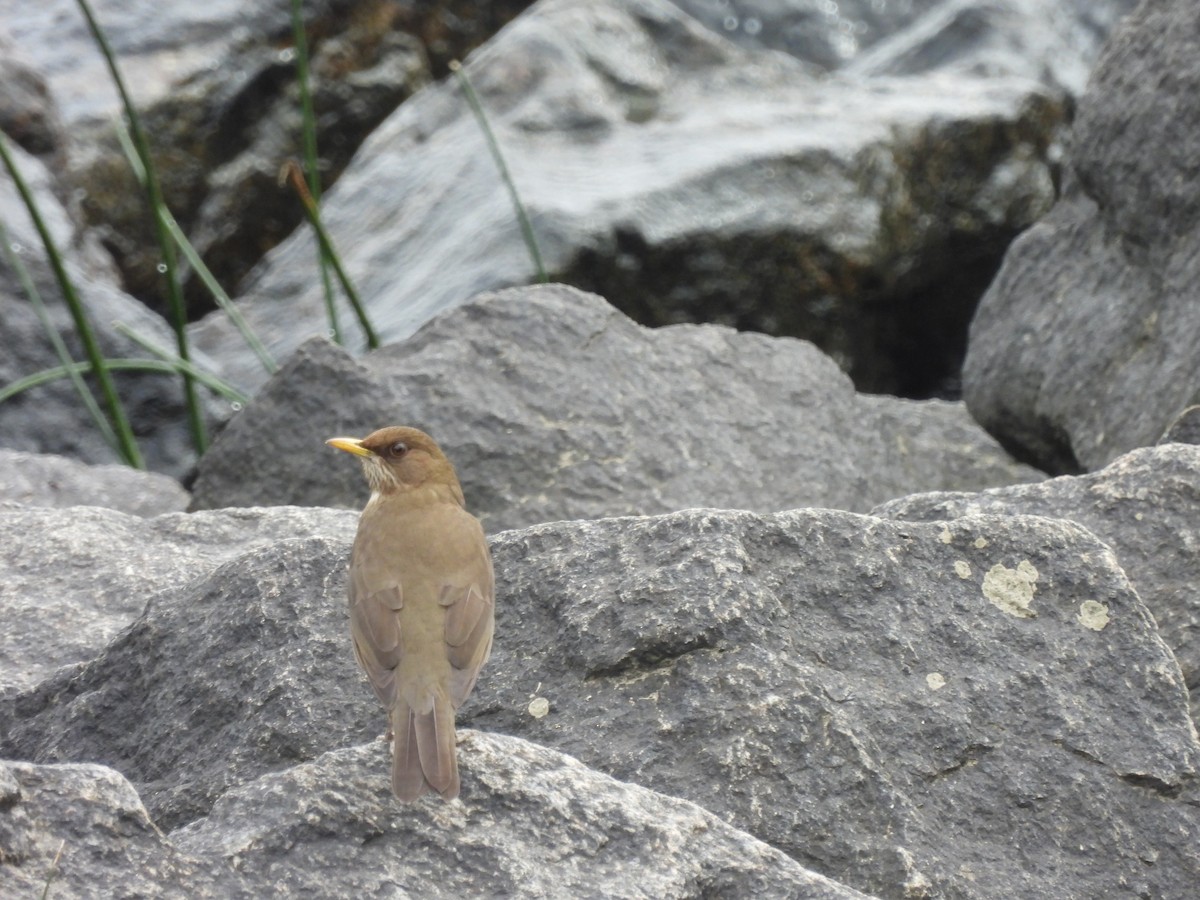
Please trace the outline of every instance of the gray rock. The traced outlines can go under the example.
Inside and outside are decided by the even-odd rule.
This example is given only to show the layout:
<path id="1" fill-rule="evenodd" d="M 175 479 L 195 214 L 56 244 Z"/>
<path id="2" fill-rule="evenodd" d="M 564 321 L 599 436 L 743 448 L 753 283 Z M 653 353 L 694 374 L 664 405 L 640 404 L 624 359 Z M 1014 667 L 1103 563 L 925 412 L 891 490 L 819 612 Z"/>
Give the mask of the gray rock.
<path id="1" fill-rule="evenodd" d="M 1200 446 L 1170 444 L 1130 452 L 1096 473 L 1077 477 L 1065 476 L 1037 484 L 993 489 L 976 494 L 956 493 L 919 494 L 891 501 L 872 511 L 877 515 L 913 521 L 927 521 L 979 514 L 1039 515 L 1072 520 L 1089 529 L 1112 548 L 1129 579 L 1156 619 L 1162 637 L 1175 654 L 1191 691 L 1200 690 L 1200 599 L 1195 592 L 1200 580 Z"/>
<path id="2" fill-rule="evenodd" d="M 788 857 L 728 825 L 700 807 L 604 776 L 561 754 L 515 738 L 469 731 L 459 733 L 465 802 L 397 805 L 385 774 L 390 763 L 387 745 L 379 742 L 329 752 L 313 762 L 263 777 L 222 797 L 207 817 L 172 833 L 172 840 L 181 850 L 235 867 L 253 896 L 365 896 L 397 893 L 428 898 L 497 897 L 547 898 L 580 897 L 710 898 L 715 897 L 778 897 L 849 900 L 866 896 L 804 869 Z"/>
<path id="3" fill-rule="evenodd" d="M 92 234 L 77 226 L 78 218 L 57 198 L 62 189 L 40 161 L 14 146 L 9 147 L 23 178 L 27 182 L 83 304 L 102 354 L 108 358 L 145 358 L 149 355 L 133 341 L 114 329 L 118 321 L 161 347 L 174 347 L 174 337 L 162 319 L 117 287 L 112 261 Z M 119 457 L 98 432 L 70 381 L 61 379 L 28 390 L 0 403 L 0 446 L 27 451 L 68 455 L 90 463 L 115 463 Z M 147 466 L 179 478 L 193 465 L 196 455 L 187 426 L 181 384 L 175 375 L 123 370 L 111 374 Z M 17 380 L 61 364 L 45 331 L 5 253 L 0 255 L 0 384 L 5 388 Z M 7 172 L 0 166 L 0 219 L 47 307 L 49 319 L 76 360 L 86 359 L 38 236 Z M 202 414 L 212 420 L 217 416 L 217 407 L 201 390 Z M 195 362 L 204 366 L 203 354 L 195 354 Z"/>
<path id="4" fill-rule="evenodd" d="M 746 50 L 719 37 L 664 0 L 547 0 L 526 11 L 466 65 L 530 216 L 550 278 L 601 293 L 644 324 L 707 321 L 809 338 L 839 360 L 863 389 L 927 397 L 957 374 L 966 324 L 1007 243 L 1053 202 L 1052 148 L 1066 112 L 1062 98 L 1023 78 L 816 79 L 797 61 L 778 53 Z M 536 280 L 504 183 L 455 81 L 422 90 L 372 133 L 323 206 L 325 221 L 384 343 L 407 337 L 434 315 L 480 292 Z M 280 358 L 327 327 L 313 238 L 303 229 L 272 251 L 247 279 L 239 304 L 253 327 Z M 226 315 L 218 311 L 192 327 L 192 337 L 237 382 L 255 388 L 267 377 L 236 335 Z M 342 317 L 352 347 L 361 335 L 344 307 Z"/>
<path id="5" fill-rule="evenodd" d="M 920 4 L 922 15 L 908 27 L 885 37 L 846 65 L 847 71 L 861 76 L 917 75 L 932 71 L 955 72 L 984 77 L 1023 76 L 1075 95 L 1081 94 L 1104 41 L 1122 17 L 1133 11 L 1139 0 L 995 0 L 950 0 L 940 3 Z M 915 14 L 918 4 L 907 4 L 902 7 Z M 894 4 L 877 4 L 884 7 L 884 16 Z"/>
<path id="6" fill-rule="evenodd" d="M 7 897 L 93 898 L 98 897 L 185 898 L 231 897 L 238 893 L 241 881 L 226 865 L 216 867 L 178 852 L 150 818 L 132 786 L 117 772 L 96 764 L 40 766 L 23 762 L 0 762 L 0 847 L 4 847 L 0 868 L 0 893 Z"/>
<path id="7" fill-rule="evenodd" d="M 838 366 L 808 343 L 709 326 L 639 327 L 596 296 L 562 286 L 543 286 L 485 295 L 437 318 L 411 339 L 354 360 L 343 350 L 320 340 L 305 345 L 221 434 L 201 463 L 193 489 L 193 508 L 277 504 L 364 505 L 367 489 L 359 471 L 322 444 L 336 434 L 363 435 L 377 427 L 404 421 L 432 432 L 457 466 L 471 507 L 492 531 L 556 519 L 661 512 L 700 505 L 767 510 L 811 505 L 866 510 L 878 502 L 918 490 L 980 487 L 1038 479 L 1041 473 L 1014 464 L 967 416 L 961 404 L 858 395 Z"/>
<path id="8" fill-rule="evenodd" d="M 779 50 L 827 71 L 844 67 L 866 49 L 897 34 L 904 34 L 944 0 L 909 0 L 887 3 L 870 0 L 839 0 L 836 6 L 816 0 L 672 0 L 679 6 L 714 31 L 743 46 L 752 48 Z"/>
<path id="9" fill-rule="evenodd" d="M 177 481 L 161 474 L 136 470 L 124 465 L 90 466 L 65 457 L 0 449 L 0 507 L 15 505 L 46 507 L 99 506 L 141 516 L 150 516 L 185 510 L 191 497 Z"/>
<path id="10" fill-rule="evenodd" d="M 1194 405 L 1187 408 L 1174 420 L 1160 439 L 1158 443 L 1177 443 L 1200 444 L 1200 405 Z"/>
<path id="11" fill-rule="evenodd" d="M 514 733 L 557 747 L 610 774 L 695 801 L 829 877 L 884 897 L 1186 896 L 1200 873 L 1195 771 L 1200 754 L 1177 664 L 1110 550 L 1078 525 L 1043 518 L 979 516 L 944 524 L 898 523 L 817 509 L 770 516 L 700 510 L 650 519 L 542 526 L 500 536 L 494 549 L 501 584 L 496 652 L 467 717 L 476 728 Z M 524 708 L 534 696 L 549 701 L 549 714 L 537 719 Z"/>
<path id="12" fill-rule="evenodd" d="M 1183 408 L 1200 402 L 1200 309 L 1193 290 L 1200 276 L 1200 192 L 1193 166 L 1200 127 L 1200 6 L 1188 0 L 1148 0 L 1122 25 L 1099 61 L 1089 89 L 1080 102 L 1064 196 L 1047 217 L 1015 242 L 973 320 L 963 375 L 965 399 L 974 416 L 1018 457 L 1056 474 L 1098 469 L 1128 450 L 1154 443 Z"/>
<path id="13" fill-rule="evenodd" d="M 1073 522 L 1025 516 L 971 516 L 943 524 L 904 523 L 826 510 L 799 510 L 773 515 L 698 510 L 665 516 L 545 525 L 497 536 L 498 638 L 493 657 L 463 713 L 464 723 L 553 746 L 616 778 L 690 800 L 822 874 L 881 897 L 1186 896 L 1200 875 L 1196 775 L 1200 754 L 1178 665 L 1109 548 Z M 380 796 L 386 780 L 382 746 L 325 758 L 311 770 L 254 781 L 375 735 L 383 720 L 348 651 L 342 582 L 348 544 L 319 534 L 254 551 L 185 586 L 160 594 L 137 623 L 90 664 L 50 678 L 0 711 L 1 753 L 37 761 L 104 760 L 141 785 L 149 809 L 174 826 L 214 809 L 214 835 L 189 850 L 237 853 L 238 831 L 267 796 L 282 806 L 262 856 L 255 850 L 251 871 L 274 878 L 270 847 L 287 847 L 306 828 L 325 841 L 321 822 L 347 821 L 363 805 L 332 785 L 316 799 L 291 785 L 317 784 L 320 768 L 348 767 L 357 790 Z M 509 779 L 485 753 L 469 759 L 466 796 L 500 794 Z M 454 816 L 457 807 L 433 806 L 431 818 Z M 361 837 L 391 832 L 378 818 Z M 361 753 L 379 761 L 368 782 Z"/>
<path id="14" fill-rule="evenodd" d="M 386 726 L 384 717 L 348 652 L 345 595 L 346 539 L 296 537 L 250 550 L 231 562 L 155 594 L 143 613 L 91 662 L 60 671 L 13 700 L 2 755 L 39 761 L 87 760 L 111 765 L 135 782 L 157 824 L 169 829 L 200 816 L 228 788 L 339 746 L 378 737 Z"/>
<path id="15" fill-rule="evenodd" d="M 63 150 L 67 141 L 57 107 L 45 81 L 9 39 L 0 30 L 0 131 L 32 155 L 53 157 Z"/>
<path id="16" fill-rule="evenodd" d="M 357 521 L 353 513 L 305 509 L 233 510 L 191 515 L 175 514 L 146 519 L 98 508 L 46 509 L 0 509 L 0 617 L 6 624 L 0 632 L 0 695 L 32 687 L 58 667 L 89 660 L 142 613 L 148 601 L 160 591 L 180 588 L 243 553 L 283 539 L 303 537 L 316 531 L 350 539 Z"/>

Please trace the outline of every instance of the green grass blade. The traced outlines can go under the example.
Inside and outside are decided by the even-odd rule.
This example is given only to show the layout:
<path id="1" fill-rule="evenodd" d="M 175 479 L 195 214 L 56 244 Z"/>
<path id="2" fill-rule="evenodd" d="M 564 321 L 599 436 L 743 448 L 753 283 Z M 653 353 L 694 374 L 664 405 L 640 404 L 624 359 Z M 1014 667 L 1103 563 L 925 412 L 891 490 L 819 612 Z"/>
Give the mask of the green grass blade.
<path id="1" fill-rule="evenodd" d="M 292 0 L 291 7 L 298 84 L 301 101 L 304 164 L 307 175 L 308 189 L 314 203 L 319 209 L 321 198 L 321 192 L 316 123 L 310 88 L 308 47 L 302 12 L 302 0 Z M 343 342 L 329 269 L 331 265 L 329 254 L 324 244 L 319 244 L 318 257 L 327 315 L 334 341 L 340 346 Z"/>
<path id="2" fill-rule="evenodd" d="M 8 150 L 7 139 L 0 135 L 0 156 L 26 206 L 32 221 L 43 243 L 47 256 L 59 285 L 92 371 L 97 379 L 119 447 L 119 451 L 126 463 L 136 468 L 144 468 L 144 462 L 87 316 L 85 309 L 65 268 L 64 262 L 42 217 L 39 208 Z"/>
<path id="3" fill-rule="evenodd" d="M 219 377 L 196 366 L 193 362 L 184 360 L 135 331 L 126 324 L 118 322 L 114 326 L 117 331 L 128 337 L 144 349 L 172 365 L 180 372 L 185 372 L 223 396 L 236 400 L 244 405 L 249 400 L 246 395 Z"/>
<path id="4" fill-rule="evenodd" d="M 508 191 L 520 228 L 523 238 L 537 274 L 540 283 L 546 283 L 548 278 L 541 254 L 529 219 L 481 103 L 461 63 L 455 60 L 449 63 L 449 67 L 457 77 L 466 99 L 476 118 L 497 168 Z"/>
<path id="5" fill-rule="evenodd" d="M 164 204 L 160 185 L 140 118 L 128 92 L 111 48 L 93 13 L 87 0 L 76 0 L 92 35 L 105 59 L 111 76 L 121 98 L 133 140 L 144 169 L 146 189 L 166 278 L 168 308 L 180 358 L 186 361 L 190 358 L 186 330 L 186 309 L 179 276 L 175 246 L 161 214 Z M 202 455 L 207 447 L 207 435 L 194 381 L 190 375 L 184 373 L 183 382 L 190 430 L 196 452 Z"/>
<path id="6" fill-rule="evenodd" d="M 250 401 L 246 395 L 188 362 L 176 358 L 169 360 L 157 360 L 141 358 L 115 358 L 104 361 L 104 367 L 109 370 L 156 372 L 178 376 L 185 371 L 198 382 L 234 403 L 244 406 Z M 0 404 L 29 389 L 77 374 L 86 374 L 95 370 L 90 362 L 80 361 L 69 365 L 50 368 L 24 377 L 0 389 Z"/>
<path id="7" fill-rule="evenodd" d="M 328 255 L 329 260 L 365 334 L 368 347 L 373 350 L 379 347 L 379 340 L 358 294 L 344 267 L 333 243 L 320 218 L 319 209 L 308 191 L 300 171 L 300 166 L 293 160 L 288 160 L 284 165 L 282 175 L 298 195 L 307 216 L 320 244 Z"/>
<path id="8" fill-rule="evenodd" d="M 62 366 L 70 366 L 74 360 L 50 318 L 49 314 L 28 270 L 12 246 L 7 229 L 0 221 L 0 241 L 3 245 L 9 265 L 16 274 Z M 120 445 L 108 421 L 92 393 L 78 372 L 71 372 L 71 379 L 81 400 L 104 439 L 114 451 L 120 454 Z"/>
<path id="9" fill-rule="evenodd" d="M 169 208 L 164 205 L 160 212 L 174 241 L 220 308 L 226 313 L 245 341 L 259 359 L 266 371 L 272 374 L 278 370 L 278 365 L 234 303 L 217 281 L 179 226 Z M 145 187 L 145 172 L 124 122 L 119 118 L 115 120 L 116 133 L 131 167 L 140 183 Z"/>

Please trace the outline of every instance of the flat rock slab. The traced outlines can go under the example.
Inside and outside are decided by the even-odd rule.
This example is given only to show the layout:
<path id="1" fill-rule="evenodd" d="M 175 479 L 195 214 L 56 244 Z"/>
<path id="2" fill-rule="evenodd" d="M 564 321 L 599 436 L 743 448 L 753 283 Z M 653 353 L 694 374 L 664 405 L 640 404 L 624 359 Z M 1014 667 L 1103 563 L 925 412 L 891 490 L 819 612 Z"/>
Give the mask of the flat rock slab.
<path id="1" fill-rule="evenodd" d="M 1109 547 L 1075 523 L 1041 517 L 980 515 L 935 523 L 900 522 L 828 510 L 801 509 L 777 514 L 699 510 L 654 517 L 549 524 L 498 535 L 493 541 L 499 597 L 496 651 L 460 718 L 478 729 L 513 734 L 557 748 L 614 777 L 694 802 L 827 877 L 880 897 L 1186 896 L 1200 876 L 1196 782 L 1200 751 L 1179 666 Z M 160 593 L 139 620 L 90 663 L 58 673 L 0 708 L 1 754 L 38 762 L 100 760 L 137 783 L 152 815 L 169 828 L 215 814 L 238 818 L 213 804 L 261 778 L 377 735 L 384 719 L 349 653 L 343 595 L 348 541 L 318 533 L 251 551 L 187 585 Z M 467 785 L 473 793 L 494 777 L 471 761 Z M 381 749 L 370 790 L 381 793 L 386 775 Z"/>
<path id="2" fill-rule="evenodd" d="M 954 402 L 905 400 L 856 394 L 849 378 L 811 343 L 705 326 L 640 327 L 599 298 L 558 284 L 484 295 L 437 318 L 411 339 L 356 359 L 323 340 L 307 343 L 218 437 L 201 463 L 193 489 L 194 509 L 243 505 L 310 504 L 362 507 L 367 489 L 360 470 L 322 443 L 335 434 L 361 435 L 387 424 L 412 424 L 432 433 L 458 468 L 470 509 L 481 516 L 489 532 L 559 519 L 660 512 L 702 506 L 775 510 L 805 505 L 864 511 L 884 500 L 921 490 L 970 489 L 1041 479 L 1041 472 L 1014 463 Z"/>

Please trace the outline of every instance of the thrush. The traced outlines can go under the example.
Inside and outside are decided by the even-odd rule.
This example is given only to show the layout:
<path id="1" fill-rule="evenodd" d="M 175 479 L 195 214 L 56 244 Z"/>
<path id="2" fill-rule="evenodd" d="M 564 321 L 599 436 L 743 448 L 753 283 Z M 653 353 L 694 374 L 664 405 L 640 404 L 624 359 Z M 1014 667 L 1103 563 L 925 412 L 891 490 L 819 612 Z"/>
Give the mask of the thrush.
<path id="1" fill-rule="evenodd" d="M 480 522 L 465 509 L 463 494 L 453 466 L 431 437 L 413 427 L 382 428 L 362 439 L 337 437 L 326 443 L 359 457 L 372 493 L 360 518 L 350 560 L 349 611 L 354 655 L 388 714 L 393 743 L 392 790 L 399 800 L 410 801 L 431 790 L 450 800 L 458 795 L 460 784 L 456 757 L 455 712 L 470 693 L 490 653 L 494 623 L 494 575 L 488 545 Z"/>

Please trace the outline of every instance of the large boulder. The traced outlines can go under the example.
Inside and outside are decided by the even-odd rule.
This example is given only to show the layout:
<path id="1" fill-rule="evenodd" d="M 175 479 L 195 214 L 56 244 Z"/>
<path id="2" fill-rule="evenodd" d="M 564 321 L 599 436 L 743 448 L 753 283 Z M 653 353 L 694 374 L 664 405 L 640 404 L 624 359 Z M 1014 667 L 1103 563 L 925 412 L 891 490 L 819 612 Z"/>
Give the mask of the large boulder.
<path id="1" fill-rule="evenodd" d="M 1077 524 L 1039 517 L 981 515 L 934 523 L 901 522 L 810 508 L 771 515 L 703 510 L 653 517 L 549 524 L 498 535 L 492 542 L 498 576 L 497 644 L 461 721 L 557 748 L 614 777 L 691 801 L 827 876 L 879 897 L 1186 896 L 1200 875 L 1196 778 L 1200 752 L 1179 667 L 1109 548 Z M 0 754 L 37 763 L 99 761 L 118 769 L 137 785 L 152 816 L 166 828 L 192 823 L 184 848 L 242 861 L 255 878 L 285 877 L 274 851 L 341 832 L 373 872 L 396 864 L 368 849 L 370 835 L 442 845 L 441 818 L 455 821 L 462 807 L 434 802 L 428 814 L 382 806 L 388 772 L 383 747 L 350 749 L 380 732 L 384 718 L 349 653 L 343 594 L 348 543 L 314 523 L 313 535 L 258 548 L 194 580 L 161 591 L 134 625 L 89 663 L 59 672 L 0 707 Z M 464 742 L 464 802 L 508 808 L 559 794 L 503 774 L 529 750 L 469 736 Z M 346 876 L 348 884 L 374 884 L 370 873 Z M 591 858 L 576 842 L 569 858 Z"/>
<path id="2" fill-rule="evenodd" d="M 1021 77 L 968 78 L 935 72 L 908 78 L 819 77 L 798 60 L 772 51 L 742 48 L 709 30 L 665 0 L 544 0 L 520 15 L 465 65 L 503 152 L 552 278 L 601 293 L 646 325 L 702 320 L 811 339 L 842 362 L 862 388 L 927 397 L 956 377 L 970 311 L 1011 238 L 1038 218 L 1053 202 L 1053 148 L 1068 108 L 1063 94 Z M 484 290 L 532 282 L 537 276 L 503 180 L 456 80 L 422 90 L 373 132 L 326 200 L 324 219 L 383 341 L 406 338 L 434 315 Z M 280 358 L 327 327 L 313 236 L 302 229 L 269 254 L 243 285 L 242 312 Z M 226 377 L 253 389 L 267 378 L 221 311 L 194 326 L 194 340 L 221 361 Z M 344 307 L 341 318 L 350 346 L 361 346 L 359 330 Z"/>
<path id="3" fill-rule="evenodd" d="M 1177 657 L 1189 687 L 1200 701 L 1200 598 L 1195 590 L 1200 581 L 1200 445 L 1167 444 L 1129 452 L 1094 474 L 1076 477 L 1064 476 L 1033 485 L 1010 486 L 977 493 L 934 493 L 913 495 L 885 503 L 872 512 L 877 515 L 913 521 L 943 520 L 978 514 L 1038 515 L 1072 520 L 1089 529 L 1111 547 L 1135 589 L 1155 616 L 1161 635 Z"/>
<path id="4" fill-rule="evenodd" d="M 1193 163 L 1200 150 L 1200 6 L 1190 0 L 1146 0 L 1113 38 L 1098 63 L 1089 89 L 1080 102 L 1062 198 L 1049 215 L 1015 242 L 972 323 L 963 375 L 965 399 L 974 416 L 1018 457 L 1051 472 L 1066 473 L 1099 468 L 1131 449 L 1152 444 L 1182 409 L 1200 400 L 1200 310 L 1195 288 L 1200 278 L 1200 188 Z"/>
<path id="5" fill-rule="evenodd" d="M 322 445 L 333 434 L 362 434 L 386 424 L 407 423 L 430 430 L 455 461 L 471 506 L 492 531 L 556 519 L 661 512 L 700 505 L 768 510 L 815 505 L 863 511 L 884 500 L 925 489 L 973 489 L 1041 478 L 1039 472 L 1016 465 L 970 420 L 961 404 L 859 395 L 835 363 L 807 342 L 743 333 L 716 326 L 640 327 L 598 297 L 562 286 L 544 286 L 484 295 L 439 317 L 410 339 L 356 359 L 323 339 L 306 344 L 223 431 L 203 460 L 193 487 L 194 508 L 283 504 L 361 506 L 368 494 L 360 471 Z"/>
<path id="6" fill-rule="evenodd" d="M 459 747 L 469 793 L 447 810 L 427 803 L 400 809 L 389 791 L 386 745 L 378 742 L 338 750 L 228 792 L 206 818 L 166 836 L 149 817 L 132 787 L 119 773 L 98 765 L 41 766 L 27 763 L 0 763 L 0 839 L 5 850 L 0 887 L 5 896 L 37 896 L 50 885 L 54 897 L 126 896 L 225 900 L 271 896 L 343 897 L 398 890 L 429 899 L 511 895 L 532 898 L 637 896 L 702 900 L 714 896 L 784 896 L 807 900 L 870 900 L 865 895 L 802 868 L 798 863 L 691 803 L 609 778 L 560 753 L 511 737 L 464 732 Z"/>

